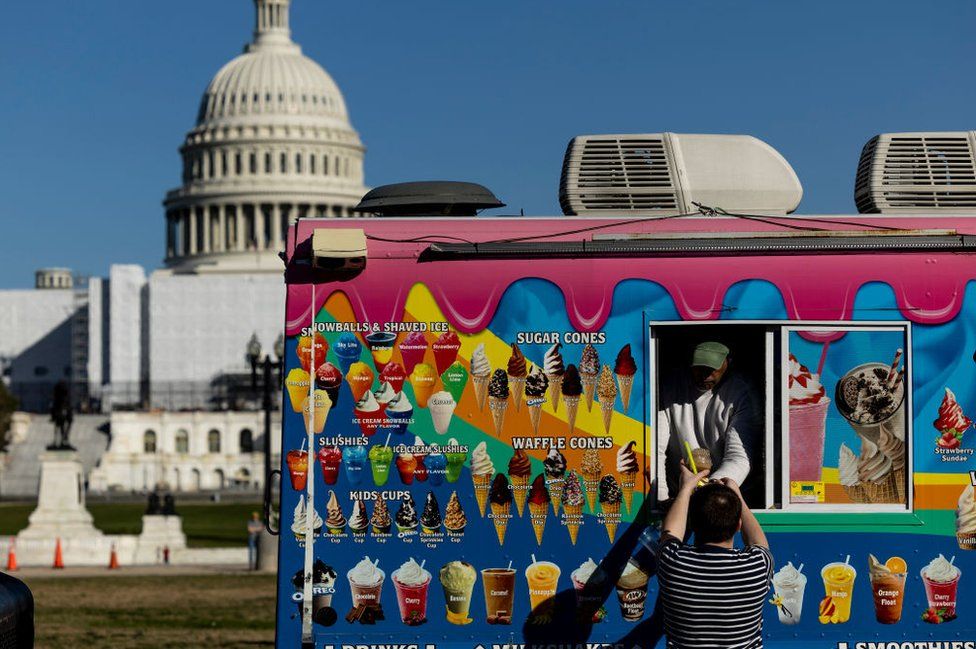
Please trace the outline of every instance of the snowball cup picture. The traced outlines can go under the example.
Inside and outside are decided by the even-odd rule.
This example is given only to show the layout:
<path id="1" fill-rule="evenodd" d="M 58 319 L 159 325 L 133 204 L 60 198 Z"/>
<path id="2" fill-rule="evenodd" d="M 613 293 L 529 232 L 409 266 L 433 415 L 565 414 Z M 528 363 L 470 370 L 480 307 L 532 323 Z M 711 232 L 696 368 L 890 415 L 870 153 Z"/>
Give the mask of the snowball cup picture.
<path id="1" fill-rule="evenodd" d="M 506 219 L 451 218 L 451 234 L 475 245 L 439 238 L 428 218 L 303 219 L 289 229 L 284 364 L 281 512 L 297 532 L 279 537 L 279 576 L 311 571 L 304 542 L 350 583 L 332 596 L 340 620 L 327 628 L 307 614 L 278 616 L 277 647 L 299 647 L 303 636 L 317 643 L 435 642 L 443 649 L 516 642 L 535 628 L 580 642 L 615 643 L 651 620 L 659 576 L 641 558 L 635 539 L 666 511 L 669 462 L 682 459 L 734 480 L 768 536 L 776 567 L 764 599 L 764 643 L 786 648 L 815 631 L 828 644 L 865 636 L 895 642 L 973 635 L 966 578 L 976 547 L 976 495 L 970 481 L 976 389 L 972 356 L 976 330 L 976 267 L 958 232 L 976 231 L 965 218 L 861 215 L 845 224 L 790 218 L 815 229 L 795 234 L 782 218 L 722 220 L 726 249 L 702 254 L 714 241 L 714 220 L 584 216 L 586 231 L 568 234 L 571 223 L 561 218 Z M 723 400 L 734 378 L 755 406 L 748 427 L 724 409 L 727 436 L 712 440 L 681 429 L 677 454 L 663 447 L 659 418 L 675 380 L 695 388 L 694 349 L 727 350 L 691 400 Z M 365 267 L 345 271 L 314 260 L 332 253 L 320 242 L 338 234 L 364 235 Z M 600 574 L 597 567 L 610 552 L 623 552 L 619 574 Z M 498 245 L 502 225 L 528 239 Z M 731 463 L 728 440 L 739 441 L 746 462 Z M 303 369 L 299 348 L 324 349 Z M 585 581 L 606 578 L 597 600 Z M 320 329 L 325 342 L 301 339 Z M 396 335 L 366 340 L 376 329 Z M 281 576 L 279 593 L 294 593 Z"/>

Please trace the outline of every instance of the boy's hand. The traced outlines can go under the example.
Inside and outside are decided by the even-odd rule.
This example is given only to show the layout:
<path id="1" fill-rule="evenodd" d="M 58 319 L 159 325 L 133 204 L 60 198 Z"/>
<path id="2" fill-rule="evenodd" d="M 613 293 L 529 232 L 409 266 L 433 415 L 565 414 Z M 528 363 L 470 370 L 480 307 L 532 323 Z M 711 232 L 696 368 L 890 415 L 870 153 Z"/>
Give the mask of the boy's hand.
<path id="1" fill-rule="evenodd" d="M 720 482 L 732 490 L 738 496 L 740 500 L 744 500 L 743 499 L 738 483 L 734 480 L 727 477 L 722 479 L 718 482 Z"/>
<path id="2" fill-rule="evenodd" d="M 688 468 L 684 460 L 682 458 L 680 465 L 680 469 L 681 473 L 680 478 L 680 487 L 682 490 L 687 489 L 693 489 L 710 474 L 710 470 L 706 470 L 695 474 Z"/>

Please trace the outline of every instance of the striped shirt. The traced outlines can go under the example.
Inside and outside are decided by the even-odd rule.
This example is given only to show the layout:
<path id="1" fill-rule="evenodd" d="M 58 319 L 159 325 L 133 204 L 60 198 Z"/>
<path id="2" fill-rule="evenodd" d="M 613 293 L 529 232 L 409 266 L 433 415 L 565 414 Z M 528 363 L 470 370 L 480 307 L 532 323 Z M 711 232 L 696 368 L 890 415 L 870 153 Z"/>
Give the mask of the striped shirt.
<path id="1" fill-rule="evenodd" d="M 750 649 L 763 647 L 762 626 L 763 607 L 769 588 L 773 567 L 773 560 L 768 548 L 750 546 L 744 549 L 728 549 L 710 545 L 690 546 L 666 535 L 658 551 L 658 576 L 668 648 L 677 649 Z"/>

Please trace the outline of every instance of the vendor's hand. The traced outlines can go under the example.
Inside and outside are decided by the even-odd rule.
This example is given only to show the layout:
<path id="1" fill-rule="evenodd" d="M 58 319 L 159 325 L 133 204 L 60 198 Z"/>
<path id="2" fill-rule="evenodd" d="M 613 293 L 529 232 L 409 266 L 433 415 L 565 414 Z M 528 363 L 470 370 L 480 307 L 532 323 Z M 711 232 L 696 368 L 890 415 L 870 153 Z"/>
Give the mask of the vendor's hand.
<path id="1" fill-rule="evenodd" d="M 692 489 L 696 486 L 709 475 L 710 470 L 702 471 L 696 474 L 691 471 L 687 466 L 684 460 L 682 458 L 680 465 L 680 469 L 681 473 L 680 478 L 680 489 Z"/>
<path id="2" fill-rule="evenodd" d="M 723 484 L 729 488 L 736 493 L 740 500 L 744 499 L 743 498 L 738 484 L 735 480 L 727 477 L 722 479 L 718 481 Z"/>

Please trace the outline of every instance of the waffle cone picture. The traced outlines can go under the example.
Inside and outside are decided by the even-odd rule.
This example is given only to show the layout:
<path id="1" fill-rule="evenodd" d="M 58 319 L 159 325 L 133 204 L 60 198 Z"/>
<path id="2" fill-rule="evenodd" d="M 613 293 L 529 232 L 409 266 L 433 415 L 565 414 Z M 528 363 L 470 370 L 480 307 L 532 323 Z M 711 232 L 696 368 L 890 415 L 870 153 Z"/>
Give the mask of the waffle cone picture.
<path id="1" fill-rule="evenodd" d="M 547 374 L 549 381 L 549 396 L 551 405 L 554 413 L 558 412 L 558 407 L 561 394 L 561 389 L 563 381 L 563 375 L 559 374 Z"/>
<path id="2" fill-rule="evenodd" d="M 524 377 L 513 377 L 509 374 L 509 385 L 511 396 L 515 406 L 515 410 L 519 411 L 523 400 L 525 384 L 527 379 Z"/>
<path id="3" fill-rule="evenodd" d="M 601 476 L 600 472 L 592 472 L 588 473 L 581 473 L 583 485 L 589 510 L 595 513 L 598 493 L 599 480 Z"/>
<path id="4" fill-rule="evenodd" d="M 898 503 L 897 491 L 894 474 L 890 472 L 877 482 L 870 482 L 862 483 L 868 498 L 868 502 L 876 504 L 891 503 Z"/>
<path id="5" fill-rule="evenodd" d="M 614 541 L 617 528 L 619 524 L 619 518 L 621 503 L 601 503 L 601 508 L 604 515 L 604 523 L 611 543 Z"/>
<path id="6" fill-rule="evenodd" d="M 594 400 L 595 391 L 597 380 L 597 374 L 590 375 L 581 373 L 581 380 L 582 384 L 587 406 L 587 412 L 591 411 Z"/>
<path id="7" fill-rule="evenodd" d="M 628 513 L 632 513 L 633 499 L 637 473 L 622 473 L 620 476 L 620 484 L 622 491 L 624 504 Z"/>
<path id="8" fill-rule="evenodd" d="M 525 506 L 528 496 L 528 487 L 529 476 L 509 476 L 512 489 L 513 497 L 519 517 L 523 516 Z"/>
<path id="9" fill-rule="evenodd" d="M 623 407 L 623 411 L 627 411 L 629 408 L 630 399 L 635 375 L 630 375 L 616 374 L 617 381 L 621 402 Z"/>
<path id="10" fill-rule="evenodd" d="M 560 507 L 562 502 L 562 489 L 560 488 L 555 489 L 551 488 L 549 490 L 551 503 L 553 508 L 553 513 L 558 516 Z"/>
<path id="11" fill-rule="evenodd" d="M 475 394 L 479 409 L 483 412 L 487 401 L 488 391 L 488 387 L 490 376 L 486 375 L 482 376 L 472 375 L 471 378 L 474 385 Z"/>
<path id="12" fill-rule="evenodd" d="M 507 399 L 501 399 L 494 397 L 489 397 L 489 407 L 493 421 L 495 433 L 496 437 L 500 437 L 503 427 L 506 413 L 509 403 Z"/>
<path id="13" fill-rule="evenodd" d="M 479 474 L 481 475 L 472 474 L 472 479 L 474 486 L 477 503 L 482 517 L 485 517 L 486 509 L 492 475 L 488 474 Z"/>
<path id="14" fill-rule="evenodd" d="M 563 508 L 566 519 L 566 526 L 569 533 L 572 545 L 576 545 L 580 526 L 580 518 L 582 515 L 582 505 L 570 505 L 566 504 Z"/>
<path id="15" fill-rule="evenodd" d="M 563 400 L 566 406 L 567 414 L 567 418 L 569 429 L 569 434 L 572 435 L 575 428 L 575 424 L 579 401 L 579 397 L 563 396 Z"/>
<path id="16" fill-rule="evenodd" d="M 855 503 L 865 503 L 869 502 L 867 494 L 864 488 L 860 483 L 852 486 L 844 485 L 844 490 L 850 500 Z"/>
<path id="17" fill-rule="evenodd" d="M 976 550 L 976 533 L 956 533 L 958 547 L 963 550 Z"/>
<path id="18" fill-rule="evenodd" d="M 527 406 L 529 413 L 534 435 L 538 435 L 541 421 L 542 403 L 538 403 Z"/>
<path id="19" fill-rule="evenodd" d="M 548 513 L 548 505 L 544 503 L 539 503 L 529 502 L 530 517 L 535 535 L 537 540 L 537 544 L 541 546 L 545 526 Z"/>
<path id="20" fill-rule="evenodd" d="M 601 402 L 600 404 L 605 432 L 609 434 L 610 430 L 610 426 L 614 411 L 614 403 L 607 403 Z"/>
<path id="21" fill-rule="evenodd" d="M 491 509 L 494 516 L 493 521 L 495 528 L 497 537 L 500 545 L 503 544 L 507 528 L 508 522 L 507 516 L 510 512 L 511 504 L 507 503 L 503 504 L 491 503 Z"/>
<path id="22" fill-rule="evenodd" d="M 906 473 L 904 468 L 894 469 L 893 476 L 895 487 L 897 502 L 902 503 L 907 503 L 906 496 L 907 485 L 906 480 Z"/>

